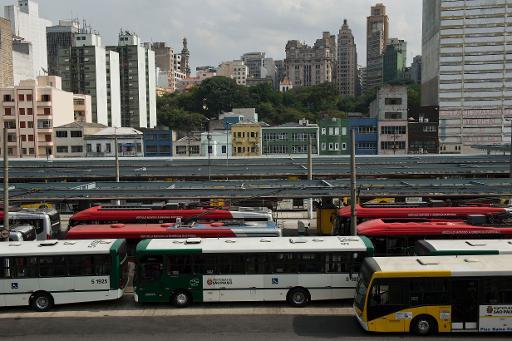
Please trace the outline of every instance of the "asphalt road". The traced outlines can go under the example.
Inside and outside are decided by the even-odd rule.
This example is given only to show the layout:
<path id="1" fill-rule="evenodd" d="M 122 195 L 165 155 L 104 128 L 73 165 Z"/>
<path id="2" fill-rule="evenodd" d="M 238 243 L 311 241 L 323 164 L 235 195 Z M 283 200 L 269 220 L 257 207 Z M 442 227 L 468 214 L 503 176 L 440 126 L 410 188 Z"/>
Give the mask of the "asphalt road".
<path id="1" fill-rule="evenodd" d="M 26 308 L 4 308 L 0 313 L 0 340 L 107 340 L 111 341 L 148 340 L 220 340 L 224 341 L 281 340 L 404 340 L 409 335 L 377 335 L 364 332 L 356 322 L 346 302 L 333 302 L 315 303 L 307 308 L 289 308 L 283 303 L 256 303 L 210 304 L 196 305 L 186 309 L 175 309 L 165 305 L 136 305 L 128 296 L 117 302 L 108 302 L 57 307 L 53 313 L 34 313 Z M 463 339 L 473 340 L 492 339 L 501 340 L 510 339 L 512 335 L 453 334 L 426 338 L 413 338 L 417 340 L 432 340 Z"/>

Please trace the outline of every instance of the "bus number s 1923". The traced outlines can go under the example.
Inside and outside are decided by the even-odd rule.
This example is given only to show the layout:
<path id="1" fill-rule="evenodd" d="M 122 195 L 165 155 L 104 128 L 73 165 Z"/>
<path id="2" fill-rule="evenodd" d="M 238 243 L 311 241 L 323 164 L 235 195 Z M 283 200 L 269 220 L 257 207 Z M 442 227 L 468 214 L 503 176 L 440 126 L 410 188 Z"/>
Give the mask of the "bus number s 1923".
<path id="1" fill-rule="evenodd" d="M 91 279 L 91 285 L 99 285 L 108 284 L 108 280 L 106 279 Z"/>

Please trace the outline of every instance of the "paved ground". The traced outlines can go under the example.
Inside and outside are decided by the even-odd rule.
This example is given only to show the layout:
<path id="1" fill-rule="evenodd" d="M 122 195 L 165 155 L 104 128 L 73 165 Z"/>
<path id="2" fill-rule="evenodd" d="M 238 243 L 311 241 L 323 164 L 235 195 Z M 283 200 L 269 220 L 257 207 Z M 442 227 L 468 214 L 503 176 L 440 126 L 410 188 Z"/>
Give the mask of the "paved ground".
<path id="1" fill-rule="evenodd" d="M 332 340 L 336 339 L 353 340 L 397 340 L 408 338 L 408 335 L 377 335 L 365 333 L 359 326 L 352 315 L 349 302 L 329 302 L 315 303 L 307 308 L 289 308 L 283 303 L 260 303 L 208 304 L 198 305 L 185 309 L 177 309 L 164 305 L 136 305 L 129 296 L 117 302 L 108 302 L 89 304 L 62 306 L 49 313 L 35 313 L 26 308 L 5 308 L 0 313 L 0 339 L 33 340 L 123 340 L 220 340 L 224 341 L 281 340 Z M 481 340 L 485 338 L 504 340 L 510 340 L 512 335 L 468 335 L 458 334 L 426 338 L 435 340 L 456 339 Z"/>

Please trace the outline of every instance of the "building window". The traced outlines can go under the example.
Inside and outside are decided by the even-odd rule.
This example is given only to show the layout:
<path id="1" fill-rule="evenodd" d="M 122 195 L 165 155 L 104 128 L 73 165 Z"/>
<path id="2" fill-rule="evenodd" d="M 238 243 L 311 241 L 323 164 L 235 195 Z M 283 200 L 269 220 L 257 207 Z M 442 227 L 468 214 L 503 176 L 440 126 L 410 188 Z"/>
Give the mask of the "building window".
<path id="1" fill-rule="evenodd" d="M 222 152 L 222 154 L 226 154 L 227 150 L 227 146 L 223 145 L 222 148 L 221 154 Z"/>
<path id="2" fill-rule="evenodd" d="M 17 142 L 17 135 L 14 133 L 9 133 L 7 136 L 8 143 L 9 142 Z"/>
<path id="3" fill-rule="evenodd" d="M 357 128 L 358 133 L 361 134 L 372 134 L 377 133 L 377 127 L 373 126 L 361 126 Z"/>
<path id="4" fill-rule="evenodd" d="M 91 151 L 92 153 L 92 145 L 91 144 L 87 144 L 86 147 L 86 151 L 90 153 Z"/>
<path id="5" fill-rule="evenodd" d="M 5 108 L 5 115 L 7 116 L 11 115 L 12 111 L 11 112 L 11 108 Z"/>
<path id="6" fill-rule="evenodd" d="M 70 133 L 72 138 L 79 138 L 83 136 L 82 131 L 71 131 Z"/>
<path id="7" fill-rule="evenodd" d="M 329 143 L 329 151 L 333 151 L 334 147 L 334 144 L 333 143 Z"/>
<path id="8" fill-rule="evenodd" d="M 388 120 L 398 120 L 402 119 L 402 113 L 400 112 L 385 112 L 385 119 Z"/>
<path id="9" fill-rule="evenodd" d="M 405 148 L 405 142 L 403 141 L 382 141 L 381 144 L 381 149 L 384 150 L 404 150 Z"/>
<path id="10" fill-rule="evenodd" d="M 82 153 L 83 151 L 83 146 L 79 145 L 81 146 L 71 146 L 71 152 L 74 153 Z"/>
<path id="11" fill-rule="evenodd" d="M 16 129 L 16 122 L 14 121 L 5 121 L 4 123 L 4 127 L 8 129 Z"/>
<path id="12" fill-rule="evenodd" d="M 346 127 L 342 127 L 342 135 L 345 136 L 347 135 L 347 128 Z"/>
<path id="13" fill-rule="evenodd" d="M 385 105 L 401 105 L 402 103 L 402 98 L 385 98 Z"/>
<path id="14" fill-rule="evenodd" d="M 97 153 L 101 153 L 102 147 L 101 149 L 101 144 L 96 144 L 96 151 Z"/>
<path id="15" fill-rule="evenodd" d="M 326 150 L 326 143 L 322 143 L 321 146 L 321 150 L 324 151 Z"/>
<path id="16" fill-rule="evenodd" d="M 34 122 L 32 121 L 28 121 L 27 124 L 27 128 L 33 128 L 34 126 Z"/>
<path id="17" fill-rule="evenodd" d="M 25 115 L 25 109 L 23 108 L 19 108 L 19 115 Z"/>
<path id="18" fill-rule="evenodd" d="M 347 150 L 347 143 L 342 143 L 342 149 L 343 151 Z"/>
<path id="19" fill-rule="evenodd" d="M 329 129 L 329 135 L 334 135 L 334 130 L 331 126 Z"/>
<path id="20" fill-rule="evenodd" d="M 29 148 L 29 155 L 34 155 L 35 153 L 35 149 L 33 148 Z"/>
<path id="21" fill-rule="evenodd" d="M 51 96 L 49 95 L 42 95 L 42 102 L 50 102 L 51 100 Z"/>
<path id="22" fill-rule="evenodd" d="M 335 136 L 339 136 L 340 134 L 340 129 L 339 127 L 335 127 L 334 130 L 334 134 Z"/>
<path id="23" fill-rule="evenodd" d="M 44 108 L 44 115 L 51 115 L 51 109 L 49 108 Z"/>
<path id="24" fill-rule="evenodd" d="M 23 94 L 19 94 L 18 96 L 18 100 L 20 101 L 24 101 L 25 100 L 25 96 Z"/>
<path id="25" fill-rule="evenodd" d="M 67 135 L 68 137 L 67 131 L 56 131 L 56 137 L 59 138 L 67 138 Z"/>
<path id="26" fill-rule="evenodd" d="M 26 122 L 24 121 L 20 121 L 20 128 L 26 128 Z"/>
<path id="27" fill-rule="evenodd" d="M 33 99 L 32 95 L 31 94 L 27 94 L 26 99 L 27 97 L 27 101 L 32 101 Z"/>
<path id="28" fill-rule="evenodd" d="M 27 108 L 27 115 L 33 115 L 33 109 L 31 108 Z"/>
<path id="29" fill-rule="evenodd" d="M 21 141 L 24 142 L 26 141 L 27 137 L 26 135 L 21 135 Z"/>
<path id="30" fill-rule="evenodd" d="M 335 151 L 339 151 L 339 143 L 335 143 L 334 147 Z"/>
<path id="31" fill-rule="evenodd" d="M 426 133 L 433 133 L 437 132 L 437 127 L 435 126 L 424 126 L 423 128 L 423 132 Z"/>
<path id="32" fill-rule="evenodd" d="M 38 123 L 38 129 L 48 129 L 52 128 L 52 121 L 50 120 L 38 120 L 37 125 Z"/>
<path id="33" fill-rule="evenodd" d="M 68 153 L 68 146 L 57 146 L 56 151 L 57 149 L 57 153 Z"/>
<path id="34" fill-rule="evenodd" d="M 105 148 L 105 152 L 107 153 L 111 153 L 112 150 L 111 143 L 106 143 Z"/>
<path id="35" fill-rule="evenodd" d="M 402 135 L 406 134 L 406 127 L 404 126 L 382 126 L 381 129 L 381 134 L 386 135 Z"/>
<path id="36" fill-rule="evenodd" d="M 34 135 L 28 135 L 28 141 L 33 142 L 34 140 Z"/>
<path id="37" fill-rule="evenodd" d="M 45 137 L 45 142 L 52 142 L 52 135 L 48 134 L 44 135 Z"/>

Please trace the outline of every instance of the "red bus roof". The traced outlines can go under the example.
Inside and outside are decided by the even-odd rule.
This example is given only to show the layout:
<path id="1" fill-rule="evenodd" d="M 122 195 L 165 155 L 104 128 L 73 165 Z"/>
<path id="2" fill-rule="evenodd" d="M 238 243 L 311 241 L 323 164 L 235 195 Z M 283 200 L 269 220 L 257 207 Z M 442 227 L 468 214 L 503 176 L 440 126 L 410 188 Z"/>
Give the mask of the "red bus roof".
<path id="1" fill-rule="evenodd" d="M 97 220 L 101 221 L 130 220 L 135 220 L 142 221 L 151 219 L 174 220 L 177 218 L 182 218 L 182 219 L 198 217 L 205 220 L 226 220 L 233 219 L 231 212 L 227 210 L 211 209 L 181 209 L 177 210 L 167 209 L 160 209 L 156 210 L 150 209 L 132 209 L 128 208 L 124 209 L 115 209 L 103 208 L 100 206 L 95 206 L 76 213 L 70 218 L 70 221 L 88 221 Z"/>
<path id="2" fill-rule="evenodd" d="M 434 221 L 426 222 L 422 221 L 400 222 L 387 222 L 381 219 L 365 221 L 357 226 L 358 234 L 369 237 L 402 236 L 424 236 L 447 235 L 507 235 L 512 236 L 512 228 L 500 228 L 485 226 L 474 226 L 466 224 L 464 221 Z"/>
<path id="3" fill-rule="evenodd" d="M 126 224 L 98 225 L 79 225 L 70 229 L 66 235 L 66 239 L 108 239 L 112 238 L 133 239 L 176 238 L 218 238 L 223 237 L 252 236 L 279 236 L 280 232 L 276 224 L 272 222 L 254 222 L 241 225 L 225 225 L 222 223 L 200 224 L 195 224 L 191 226 L 185 226 L 175 227 L 176 225 L 171 223 L 165 224 Z"/>
<path id="4" fill-rule="evenodd" d="M 358 205 L 356 208 L 356 213 L 358 218 L 374 219 L 385 218 L 420 218 L 424 217 L 465 218 L 470 215 L 486 215 L 506 213 L 508 209 L 496 207 L 478 207 L 474 206 L 460 207 L 391 207 L 385 208 L 379 207 L 375 208 L 371 207 L 365 207 Z M 351 206 L 341 208 L 338 212 L 338 216 L 349 218 L 351 215 Z"/>

